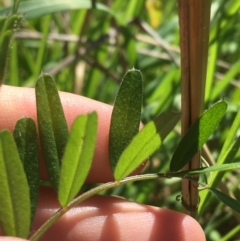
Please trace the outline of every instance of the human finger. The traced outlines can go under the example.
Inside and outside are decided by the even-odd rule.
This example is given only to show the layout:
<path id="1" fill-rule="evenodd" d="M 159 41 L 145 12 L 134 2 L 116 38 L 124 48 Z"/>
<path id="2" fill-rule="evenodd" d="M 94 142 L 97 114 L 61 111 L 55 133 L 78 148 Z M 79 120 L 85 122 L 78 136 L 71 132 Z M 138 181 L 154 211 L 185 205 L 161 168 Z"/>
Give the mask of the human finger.
<path id="1" fill-rule="evenodd" d="M 189 216 L 184 214 L 169 210 L 155 207 L 137 204 L 121 198 L 101 196 L 93 196 L 69 211 L 56 222 L 46 233 L 40 240 L 49 240 L 53 241 L 61 240 L 70 241 L 74 240 L 95 241 L 99 240 L 124 241 L 132 240 L 145 241 L 157 241 L 161 240 L 188 241 L 188 240 L 205 241 L 205 236 L 198 222 Z M 35 230 L 60 208 L 56 200 L 55 194 L 49 189 L 44 188 L 40 193 L 39 203 L 33 228 Z"/>
<path id="2" fill-rule="evenodd" d="M 60 96 L 66 118 L 69 128 L 70 128 L 74 120 L 78 115 L 96 111 L 98 116 L 98 130 L 96 147 L 92 166 L 87 179 L 88 182 L 105 182 L 113 180 L 113 176 L 109 165 L 108 150 L 108 137 L 112 110 L 112 106 L 90 99 L 85 97 L 64 92 L 60 92 Z M 30 117 L 37 121 L 35 93 L 34 88 L 12 87 L 3 85 L 0 89 L 0 108 L 1 112 L 0 119 L 0 129 L 6 128 L 12 131 L 18 119 L 25 117 Z M 47 176 L 42 159 L 40 163 L 41 178 L 46 180 Z"/>
<path id="3" fill-rule="evenodd" d="M 0 241 L 27 241 L 27 240 L 19 238 L 13 237 L 0 237 Z"/>

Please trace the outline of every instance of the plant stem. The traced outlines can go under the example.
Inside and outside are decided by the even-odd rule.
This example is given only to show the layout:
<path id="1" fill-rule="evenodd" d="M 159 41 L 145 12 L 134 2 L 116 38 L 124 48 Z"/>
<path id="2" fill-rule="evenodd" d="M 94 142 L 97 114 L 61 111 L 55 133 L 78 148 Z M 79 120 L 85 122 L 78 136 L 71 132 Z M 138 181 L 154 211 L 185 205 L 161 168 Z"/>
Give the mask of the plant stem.
<path id="1" fill-rule="evenodd" d="M 209 30 L 210 20 L 210 12 L 211 0 L 194 0 L 196 1 L 188 0 L 178 0 L 180 31 L 181 62 L 182 78 L 182 137 L 186 133 L 190 126 L 194 123 L 201 113 L 203 104 L 204 96 L 208 47 Z M 185 208 L 185 213 L 186 213 L 197 219 L 197 211 L 199 199 L 198 195 L 198 191 L 194 183 L 188 180 L 183 180 L 182 185 L 182 189 L 183 197 L 182 202 Z M 199 168 L 200 166 L 200 153 L 199 151 L 183 169 L 184 170 Z"/>
<path id="2" fill-rule="evenodd" d="M 109 189 L 115 187 L 119 185 L 133 181 L 139 181 L 143 180 L 154 179 L 163 177 L 167 177 L 171 178 L 172 176 L 168 174 L 163 174 L 160 176 L 157 174 L 141 174 L 143 175 L 138 175 L 125 178 L 122 180 L 118 182 L 114 181 L 115 182 L 109 182 L 98 186 L 84 193 L 77 197 L 69 203 L 66 207 L 62 208 L 61 208 L 51 217 L 28 239 L 32 241 L 37 241 L 55 222 L 69 210 L 75 206 L 82 202 L 88 198 L 100 192 L 101 191 Z"/>
<path id="3" fill-rule="evenodd" d="M 221 165 L 215 167 L 201 168 L 193 170 L 189 170 L 176 172 L 161 173 L 151 174 L 146 174 L 138 175 L 127 177 L 120 181 L 115 181 L 102 184 L 80 195 L 74 199 L 65 207 L 61 208 L 51 217 L 32 235 L 29 240 L 32 241 L 37 241 L 55 222 L 69 210 L 90 197 L 100 192 L 129 182 L 147 180 L 161 178 L 180 178 L 189 180 L 195 183 L 196 188 L 197 187 L 196 183 L 198 182 L 198 175 L 216 171 L 226 171 L 240 168 L 240 162 L 236 163 Z"/>

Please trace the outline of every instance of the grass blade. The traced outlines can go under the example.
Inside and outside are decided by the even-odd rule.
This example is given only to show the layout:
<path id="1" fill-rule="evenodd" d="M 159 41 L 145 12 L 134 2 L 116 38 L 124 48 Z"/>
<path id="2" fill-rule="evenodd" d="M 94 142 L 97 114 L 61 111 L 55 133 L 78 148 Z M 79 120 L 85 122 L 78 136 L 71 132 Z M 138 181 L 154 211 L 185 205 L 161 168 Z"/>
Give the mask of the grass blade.
<path id="1" fill-rule="evenodd" d="M 224 94 L 225 91 L 231 80 L 239 73 L 240 65 L 240 60 L 233 65 L 232 66 L 227 73 L 226 73 L 221 81 L 220 80 L 213 89 L 213 91 L 211 95 L 210 100 L 213 100 L 220 97 L 221 98 Z"/>
<path id="2" fill-rule="evenodd" d="M 174 177 L 185 177 L 194 175 L 198 175 L 205 174 L 211 172 L 217 172 L 228 171 L 233 170 L 240 169 L 240 162 L 235 162 L 237 163 L 226 164 L 210 166 L 211 167 L 206 167 L 195 169 L 183 171 L 178 172 L 174 173 L 173 174 Z"/>
<path id="3" fill-rule="evenodd" d="M 26 13 L 25 17 L 26 19 L 30 19 L 39 17 L 53 13 L 70 10 L 79 9 L 88 9 L 92 8 L 92 1 L 90 0 L 81 1 L 77 0 L 43 0 L 39 1 L 31 0 L 29 1 L 22 1 L 20 4 L 18 11 L 22 13 Z M 96 3 L 96 9 L 102 10 L 111 13 L 111 10 L 101 3 Z M 2 8 L 0 11 L 0 15 L 5 14 L 6 14 L 11 11 L 12 7 L 5 7 L 7 8 Z"/>
<path id="4" fill-rule="evenodd" d="M 110 129 L 109 138 L 109 153 L 110 165 L 113 172 L 114 172 L 116 166 L 119 158 L 123 151 L 126 147 L 131 141 L 134 136 L 138 133 L 139 129 L 141 114 L 142 103 L 143 93 L 143 82 L 141 73 L 137 70 L 133 69 L 127 72 L 123 79 L 118 93 L 115 101 L 114 108 L 112 113 Z"/>
<path id="5" fill-rule="evenodd" d="M 232 145 L 231 144 L 231 143 L 235 136 L 237 132 L 239 127 L 240 115 L 240 111 L 239 111 L 236 116 L 230 130 L 228 130 L 228 134 L 221 151 L 220 153 L 217 161 L 218 165 L 226 163 L 234 162 L 233 161 L 236 155 L 239 150 L 240 144 L 240 136 L 236 139 Z M 210 202 L 209 199 L 210 195 L 209 192 L 202 192 L 201 195 L 201 202 L 199 206 L 199 213 L 201 214 L 206 207 L 207 207 Z M 217 187 L 217 186 L 221 180 L 224 174 L 223 172 L 219 173 L 215 172 L 217 173 L 213 173 L 211 187 Z"/>
<path id="6" fill-rule="evenodd" d="M 96 111 L 88 115 L 82 115 L 76 118 L 72 126 L 62 163 L 60 178 L 59 184 L 58 197 L 60 204 L 64 207 L 74 198 L 79 191 L 83 184 L 86 178 L 91 166 L 93 156 L 97 133 L 97 116 Z"/>
<path id="7" fill-rule="evenodd" d="M 38 146 L 38 137 L 35 122 L 30 118 L 23 118 L 17 121 L 13 134 L 17 147 L 20 159 L 21 159 L 28 182 L 30 196 L 31 208 L 31 220 L 33 221 L 36 210 L 38 196 L 39 186 L 39 169 Z"/>
<path id="8" fill-rule="evenodd" d="M 220 101 L 211 107 L 200 116 L 197 120 L 190 128 L 184 136 L 177 147 L 172 157 L 170 165 L 170 171 L 177 171 L 184 167 L 203 145 L 207 140 L 213 132 L 218 124 L 221 120 L 225 113 L 227 108 L 227 105 L 225 101 Z"/>
<path id="9" fill-rule="evenodd" d="M 41 19 L 42 31 L 42 37 L 38 47 L 38 51 L 36 56 L 34 70 L 33 76 L 32 77 L 34 81 L 38 76 L 41 71 L 44 61 L 43 61 L 46 54 L 47 48 L 47 39 L 50 29 L 50 28 L 52 17 L 53 16 L 49 15 Z"/>
<path id="10" fill-rule="evenodd" d="M 149 122 L 133 139 L 132 141 L 123 152 L 121 156 L 120 157 L 115 169 L 114 174 L 115 180 L 119 181 L 123 178 L 127 176 L 132 172 L 145 160 L 161 145 L 161 139 L 158 133 L 155 125 L 154 122 Z"/>
<path id="11" fill-rule="evenodd" d="M 0 225 L 3 231 L 6 236 L 15 236 L 23 238 L 27 238 L 30 230 L 30 206 L 29 189 L 26 176 L 24 172 L 23 166 L 19 157 L 15 143 L 11 133 L 6 130 L 0 132 L 0 178 L 1 182 L 0 189 Z"/>
<path id="12" fill-rule="evenodd" d="M 235 199 L 234 199 L 218 190 L 214 188 L 208 188 L 208 189 L 217 199 L 237 212 L 240 213 L 240 202 Z"/>
<path id="13" fill-rule="evenodd" d="M 18 27 L 19 23 L 22 18 L 22 15 L 19 15 L 15 14 L 8 17 L 4 17 L 0 18 L 0 63 L 0 84 L 2 84 L 4 80 L 8 61 L 9 57 L 8 55 L 9 53 L 11 40 L 14 32 Z"/>
<path id="14" fill-rule="evenodd" d="M 64 148 L 65 148 L 68 136 L 68 129 L 64 114 L 58 93 L 55 83 L 51 76 L 47 74 L 43 73 L 38 79 L 36 85 L 36 93 L 37 113 L 38 119 L 39 133 L 43 155 L 48 175 L 53 186 L 56 192 L 58 188 L 60 167 L 60 160 L 62 159 Z"/>

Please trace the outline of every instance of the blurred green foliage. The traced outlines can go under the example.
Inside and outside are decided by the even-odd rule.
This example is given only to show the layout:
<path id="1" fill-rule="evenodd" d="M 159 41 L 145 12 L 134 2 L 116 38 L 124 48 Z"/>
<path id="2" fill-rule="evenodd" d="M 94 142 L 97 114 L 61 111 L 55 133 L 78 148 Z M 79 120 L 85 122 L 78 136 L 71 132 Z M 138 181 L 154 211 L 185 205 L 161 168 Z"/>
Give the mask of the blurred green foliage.
<path id="1" fill-rule="evenodd" d="M 44 0 L 39 0 L 43 7 L 43 11 L 35 11 L 27 8 L 33 1 L 21 1 L 24 6 L 19 10 L 26 14 L 27 19 L 22 21 L 20 29 L 15 32 L 10 53 L 9 66 L 5 79 L 5 84 L 16 86 L 35 86 L 35 82 L 41 71 L 54 75 L 59 90 L 71 92 L 101 101 L 112 104 L 118 90 L 120 81 L 127 70 L 133 67 L 142 71 L 144 80 L 144 107 L 142 117 L 144 123 L 166 110 L 180 110 L 180 62 L 178 17 L 176 1 L 161 0 L 97 1 L 95 5 L 86 0 L 81 2 L 87 5 L 83 8 L 78 5 L 81 1 L 71 0 L 51 1 L 46 9 L 53 14 L 44 15 Z M 240 105 L 240 40 L 240 1 L 230 0 L 213 0 L 212 3 L 208 69 L 205 100 L 205 109 L 223 97 L 229 104 L 228 113 L 208 142 L 208 146 L 212 154 L 213 159 L 217 159 L 232 123 Z M 172 179 L 166 180 L 147 181 L 128 184 L 106 192 L 105 194 L 120 195 L 138 202 L 165 207 L 181 211 L 181 203 L 175 199 L 181 193 L 181 185 L 179 180 Z M 207 240 L 233 240 L 240 239 L 239 230 L 240 218 L 239 214 L 233 214 L 229 209 L 210 199 L 200 217 L 200 222 L 205 231 Z M 146 167 L 146 172 L 163 172 L 169 170 L 169 161 L 180 138 L 178 127 L 166 139 L 162 147 L 151 160 Z M 239 170 L 224 176 L 223 181 L 232 195 L 239 199 Z M 10 10 L 3 8 L 10 5 L 11 1 L 2 1 L 0 3 L 0 14 L 4 15 Z M 239 161 L 239 152 L 235 160 Z"/>

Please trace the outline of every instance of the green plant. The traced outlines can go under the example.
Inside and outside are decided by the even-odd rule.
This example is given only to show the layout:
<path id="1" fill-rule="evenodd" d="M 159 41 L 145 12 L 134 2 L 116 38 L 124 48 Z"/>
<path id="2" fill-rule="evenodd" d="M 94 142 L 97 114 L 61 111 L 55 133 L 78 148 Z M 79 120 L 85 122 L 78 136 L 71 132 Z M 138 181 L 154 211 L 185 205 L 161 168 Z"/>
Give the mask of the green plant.
<path id="1" fill-rule="evenodd" d="M 87 155 L 90 160 L 93 153 L 96 125 L 96 118 L 95 114 L 79 117 L 74 124 L 70 133 L 69 142 L 67 140 L 68 133 L 61 106 L 54 83 L 49 75 L 43 74 L 39 77 L 36 88 L 37 103 L 39 127 L 39 133 L 45 157 L 46 164 L 51 182 L 55 189 L 58 193 L 60 202 L 63 207 L 47 224 L 46 228 L 70 208 L 90 196 L 103 190 L 117 186 L 121 183 L 137 180 L 155 179 L 161 177 L 179 177 L 188 179 L 197 183 L 195 176 L 203 173 L 222 170 L 224 171 L 239 168 L 238 163 L 213 167 L 178 172 L 203 145 L 212 133 L 216 126 L 222 118 L 226 110 L 226 103 L 221 101 L 213 106 L 198 119 L 179 144 L 172 158 L 170 168 L 174 172 L 161 174 L 147 174 L 123 179 L 136 168 L 141 162 L 155 151 L 159 147 L 163 140 L 176 124 L 179 118 L 178 114 L 167 114 L 161 115 L 155 123 L 149 122 L 137 135 L 140 119 L 141 107 L 143 98 L 142 87 L 142 77 L 138 70 L 132 70 L 127 72 L 116 100 L 112 120 L 110 135 L 110 151 L 117 152 L 109 155 L 112 156 L 110 164 L 116 180 L 116 182 L 101 185 L 78 197 L 73 202 L 72 199 L 80 188 L 89 169 L 89 164 L 82 169 L 83 175 L 81 175 L 82 180 L 74 181 L 74 170 L 67 170 L 71 165 L 66 164 L 71 160 L 74 164 L 76 170 L 80 164 L 83 156 Z M 232 147 L 229 143 L 224 152 L 224 160 L 232 160 L 234 157 L 239 146 L 238 138 Z M 238 202 L 226 197 L 214 189 L 210 188 L 208 189 L 220 198 L 219 199 L 238 211 Z M 8 131 L 7 134 L 3 134 L 2 145 L 9 143 L 10 148 L 15 148 Z M 27 129 L 27 133 L 33 133 L 30 138 L 26 143 L 36 143 L 35 127 L 32 127 L 33 131 L 31 132 Z M 11 235 L 17 235 L 26 238 L 29 225 L 25 227 L 25 233 L 21 234 L 17 227 Z M 125 120 L 126 125 L 122 127 L 122 122 L 113 116 L 115 112 L 117 116 L 122 115 Z M 20 133 L 24 133 L 16 128 L 14 132 L 14 137 L 18 137 L 22 141 Z M 77 147 L 83 145 L 82 153 L 73 151 L 74 146 Z M 73 174 L 68 178 L 72 180 L 63 180 L 65 172 Z M 194 140 L 192 148 L 186 149 L 189 147 L 189 139 Z M 65 165 L 60 166 L 60 161 L 63 155 Z M 88 134 L 88 125 L 92 127 L 93 132 Z M 30 220 L 30 214 L 26 212 L 26 220 Z M 32 240 L 36 240 L 41 233 L 37 233 Z M 216 122 L 213 126 L 209 120 L 215 120 Z M 62 149 L 67 145 L 65 154 Z M 33 193 L 36 201 L 36 189 Z M 29 125 L 25 124 L 24 128 L 30 128 Z M 32 177 L 38 177 L 37 167 L 36 174 Z M 79 140 L 76 146 L 76 142 L 70 140 Z M 34 203 L 34 198 L 31 198 L 31 203 Z M 24 204 L 29 206 L 27 201 L 25 200 Z M 89 138 L 90 143 L 85 142 Z M 179 160 L 179 154 L 183 157 Z M 58 185 L 59 179 L 60 175 L 60 186 Z M 32 216 L 35 211 L 33 207 Z M 125 88 L 124 83 L 128 83 Z M 130 108 L 128 113 L 126 108 Z M 166 123 L 171 123 L 167 127 Z M 84 137 L 79 139 L 79 135 Z M 52 161 L 50 157 L 55 157 Z M 163 123 L 159 125 L 156 127 L 158 123 Z M 24 122 L 29 121 L 25 119 Z M 131 144 L 128 143 L 132 140 Z"/>
<path id="2" fill-rule="evenodd" d="M 132 172 L 150 155 L 158 148 L 164 139 L 160 131 L 170 132 L 178 120 L 175 115 L 170 117 L 175 119 L 166 120 L 172 125 L 156 128 L 155 122 L 150 122 L 137 134 L 130 132 L 136 123 L 130 121 L 134 117 L 138 117 L 136 127 L 140 125 L 139 111 L 134 112 L 136 104 L 131 102 L 142 102 L 141 85 L 142 79 L 139 70 L 134 69 L 129 71 L 123 79 L 116 101 L 112 116 L 109 144 L 111 166 L 116 181 L 111 183 L 101 185 L 75 198 L 86 178 L 91 165 L 95 145 L 97 125 L 97 117 L 96 113 L 80 116 L 74 121 L 69 137 L 65 127 L 66 123 L 54 81 L 49 75 L 43 74 L 39 77 L 36 87 L 36 94 L 39 132 L 45 162 L 50 180 L 58 195 L 59 201 L 63 208 L 38 231 L 29 239 L 36 240 L 61 216 L 73 206 L 96 193 L 129 181 L 168 177 L 166 178 L 177 177 L 193 180 L 195 175 L 212 171 L 224 171 L 238 168 L 240 163 L 201 168 L 197 170 L 178 172 L 202 146 L 214 130 L 226 111 L 226 103 L 222 101 L 216 104 L 203 114 L 199 119 L 189 130 L 178 146 L 172 158 L 170 167 L 173 172 L 162 174 L 146 174 L 124 178 Z M 35 162 L 31 161 L 32 169 L 21 157 L 29 178 L 27 183 L 24 173 L 14 140 L 9 131 L 1 131 L 2 161 L 1 173 L 2 178 L 6 180 L 5 188 L 1 190 L 2 198 L 6 203 L 1 202 L 1 215 L 6 222 L 1 222 L 5 235 L 14 235 L 27 238 L 30 220 L 31 220 L 29 199 L 36 206 L 36 200 L 38 180 L 38 171 L 37 165 L 38 159 L 36 130 L 32 120 L 25 118 L 23 127 L 17 124 L 14 133 L 19 152 L 27 155 L 31 153 L 28 149 L 22 150 L 22 141 L 25 148 L 29 148 L 30 144 L 34 143 Z M 215 194 L 219 199 L 239 212 L 238 202 L 211 187 L 209 190 Z M 6 188 L 14 190 L 14 184 L 8 183 L 7 179 L 11 179 L 13 183 L 18 183 L 18 189 L 22 194 L 7 195 Z M 140 98 L 131 99 L 138 88 L 140 92 Z M 120 150 L 117 155 L 112 155 L 111 151 Z M 14 215 L 16 209 L 24 214 Z M 33 195 L 26 194 L 28 188 Z M 189 146 L 189 138 L 194 141 Z M 9 207 L 9 203 L 14 203 L 13 207 Z M 114 114 L 119 117 L 116 122 Z M 15 157 L 14 162 L 8 159 Z M 23 226 L 26 233 L 21 232 Z M 13 223 L 24 224 L 19 226 Z M 126 105 L 121 103 L 126 100 Z M 31 171 L 27 172 L 27 166 Z M 18 180 L 20 176 L 24 180 Z M 31 214 L 34 215 L 34 207 Z M 63 145 L 60 149 L 56 147 Z M 128 85 L 133 85 L 132 89 Z M 8 195 L 9 200 L 5 200 Z M 24 220 L 19 220 L 20 216 Z M 24 192 L 24 198 L 21 197 Z"/>

